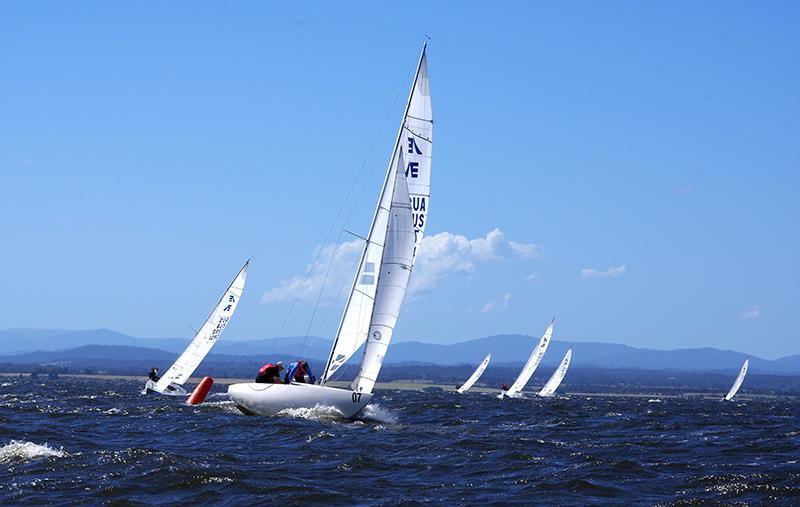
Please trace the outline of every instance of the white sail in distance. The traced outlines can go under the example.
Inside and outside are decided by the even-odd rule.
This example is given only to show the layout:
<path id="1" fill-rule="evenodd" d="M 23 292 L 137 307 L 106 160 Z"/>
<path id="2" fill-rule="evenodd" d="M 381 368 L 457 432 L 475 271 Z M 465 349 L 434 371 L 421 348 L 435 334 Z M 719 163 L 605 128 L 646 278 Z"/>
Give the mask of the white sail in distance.
<path id="1" fill-rule="evenodd" d="M 555 392 L 565 377 L 571 361 L 572 353 L 572 347 L 566 353 L 560 364 L 548 381 L 539 392 L 538 395 L 544 397 L 553 396 Z"/>
<path id="2" fill-rule="evenodd" d="M 456 389 L 456 392 L 463 393 L 470 389 L 483 373 L 487 367 L 491 359 L 492 354 L 489 353 L 480 364 L 469 378 L 460 387 Z"/>
<path id="3" fill-rule="evenodd" d="M 549 345 L 553 333 L 554 319 L 551 320 L 546 329 L 527 361 L 516 380 L 505 394 L 510 396 L 514 396 L 520 393 L 533 375 L 536 369 L 540 363 Z"/>
<path id="4" fill-rule="evenodd" d="M 249 259 L 240 270 L 189 345 L 181 355 L 155 385 L 155 390 L 163 392 L 171 384 L 183 385 L 191 376 L 204 359 L 221 335 L 235 311 L 244 290 L 249 263 Z"/>
<path id="5" fill-rule="evenodd" d="M 416 251 L 423 237 L 430 201 L 430 182 L 432 135 L 432 112 L 425 46 L 423 46 L 415 76 L 378 203 L 369 232 L 366 243 L 328 361 L 320 379 L 323 384 L 366 342 L 369 334 L 378 285 L 381 274 L 379 267 L 383 256 L 389 222 L 389 211 L 395 186 L 394 179 L 397 173 L 397 158 L 401 152 L 404 161 L 400 172 L 406 183 L 411 206 L 415 245 L 410 264 L 412 268 L 416 257 Z"/>
<path id="6" fill-rule="evenodd" d="M 741 368 L 740 372 L 731 388 L 724 398 L 726 401 L 730 401 L 736 394 L 740 388 L 746 375 L 748 369 L 749 363 L 749 358 L 746 358 Z"/>

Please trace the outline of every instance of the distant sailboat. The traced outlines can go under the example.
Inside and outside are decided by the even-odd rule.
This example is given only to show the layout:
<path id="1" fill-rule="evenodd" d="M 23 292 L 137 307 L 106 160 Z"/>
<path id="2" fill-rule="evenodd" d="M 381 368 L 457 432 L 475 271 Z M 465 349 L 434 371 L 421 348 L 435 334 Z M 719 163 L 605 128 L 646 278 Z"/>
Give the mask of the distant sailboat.
<path id="1" fill-rule="evenodd" d="M 188 380 L 210 351 L 221 335 L 235 311 L 244 289 L 249 263 L 249 259 L 241 269 L 194 338 L 182 354 L 160 379 L 156 383 L 149 379 L 145 387 L 145 393 L 154 392 L 159 394 L 175 396 L 187 396 L 187 392 L 182 386 Z"/>
<path id="2" fill-rule="evenodd" d="M 466 382 L 456 389 L 456 392 L 463 393 L 470 389 L 483 373 L 487 367 L 491 359 L 492 354 L 490 352 L 480 364 Z"/>
<path id="3" fill-rule="evenodd" d="M 510 388 L 506 391 L 502 391 L 497 397 L 502 399 L 505 396 L 517 398 L 522 397 L 521 392 L 534 373 L 541 361 L 549 345 L 553 332 L 554 318 L 548 325 L 544 333 L 537 344 L 517 378 Z"/>
<path id="4" fill-rule="evenodd" d="M 564 378 L 570 365 L 572 354 L 572 347 L 566 353 L 559 366 L 552 375 L 548 381 L 539 392 L 538 395 L 542 397 L 552 397 Z"/>
<path id="5" fill-rule="evenodd" d="M 746 358 L 743 364 L 739 374 L 736 379 L 729 391 L 726 395 L 724 399 L 728 401 L 732 400 L 740 388 L 746 375 L 748 369 L 749 363 L 749 358 Z"/>
<path id="6" fill-rule="evenodd" d="M 346 417 L 353 417 L 368 404 L 393 333 L 426 224 L 429 204 L 432 137 L 432 115 L 425 45 L 423 45 L 414 80 L 376 209 L 358 268 L 330 354 L 320 379 L 320 385 L 247 383 L 230 385 L 228 392 L 230 397 L 243 412 L 262 415 L 275 415 L 285 409 L 296 408 L 333 407 Z M 364 350 L 358 374 L 348 389 L 323 386 L 362 345 Z"/>

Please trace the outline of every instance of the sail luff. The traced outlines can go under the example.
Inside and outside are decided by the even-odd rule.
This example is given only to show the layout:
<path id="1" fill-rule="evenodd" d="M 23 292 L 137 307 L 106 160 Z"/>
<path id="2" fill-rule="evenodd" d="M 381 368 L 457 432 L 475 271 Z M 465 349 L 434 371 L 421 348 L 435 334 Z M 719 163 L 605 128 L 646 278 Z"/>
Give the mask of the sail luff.
<path id="1" fill-rule="evenodd" d="M 245 286 L 247 272 L 250 260 L 248 259 L 224 292 L 193 339 L 184 351 L 155 385 L 157 390 L 163 391 L 171 384 L 183 385 L 191 376 L 221 335 L 237 307 Z"/>
<path id="2" fill-rule="evenodd" d="M 730 401 L 737 393 L 741 386 L 748 370 L 749 362 L 749 356 L 745 361 L 742 366 L 739 374 L 736 379 L 734 383 L 725 397 L 725 401 Z"/>
<path id="3" fill-rule="evenodd" d="M 358 267 L 348 297 L 326 365 L 320 378 L 320 384 L 324 384 L 339 367 L 345 363 L 366 339 L 366 336 L 356 336 L 349 350 L 337 351 L 348 317 L 354 319 L 358 322 L 364 320 L 363 316 L 372 314 L 371 307 L 374 303 L 374 293 L 356 291 L 360 281 L 367 271 L 371 243 L 374 254 L 380 253 L 381 258 L 384 240 L 372 243 L 375 231 L 381 227 L 380 219 L 383 211 L 388 215 L 388 205 L 383 207 L 387 190 L 394 187 L 393 180 L 396 174 L 394 170 L 395 155 L 399 149 L 414 94 L 425 57 L 427 42 L 422 47 L 414 78 L 405 107 L 400 127 L 396 139 L 379 198 L 370 227 L 367 241 L 359 261 Z M 370 308 L 357 308 L 361 316 L 351 316 L 350 312 L 355 310 L 350 306 L 354 304 L 354 294 L 357 299 L 355 306 L 365 306 Z M 373 282 L 372 286 L 376 287 L 379 280 L 380 270 L 374 272 L 371 278 Z M 364 329 L 368 331 L 368 321 Z"/>
<path id="4" fill-rule="evenodd" d="M 463 393 L 470 389 L 483 373 L 487 367 L 491 359 L 492 354 L 490 352 L 479 365 L 466 382 L 465 382 L 455 390 L 459 393 Z"/>
<path id="5" fill-rule="evenodd" d="M 554 319 L 549 323 L 547 328 L 529 357 L 526 363 L 515 381 L 509 389 L 507 394 L 514 395 L 522 391 L 527 383 L 533 375 L 536 369 L 540 363 L 549 345 L 553 333 Z"/>

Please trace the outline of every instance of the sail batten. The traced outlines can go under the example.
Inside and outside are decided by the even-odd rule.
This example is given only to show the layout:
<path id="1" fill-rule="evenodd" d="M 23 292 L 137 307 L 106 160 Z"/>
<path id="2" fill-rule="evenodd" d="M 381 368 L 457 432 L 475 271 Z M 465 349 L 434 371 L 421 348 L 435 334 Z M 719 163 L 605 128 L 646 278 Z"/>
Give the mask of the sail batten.
<path id="1" fill-rule="evenodd" d="M 171 384 L 182 385 L 188 380 L 220 337 L 237 307 L 244 290 L 249 263 L 249 259 L 240 270 L 189 345 L 175 362 L 159 380 L 155 386 L 156 390 L 164 392 Z"/>

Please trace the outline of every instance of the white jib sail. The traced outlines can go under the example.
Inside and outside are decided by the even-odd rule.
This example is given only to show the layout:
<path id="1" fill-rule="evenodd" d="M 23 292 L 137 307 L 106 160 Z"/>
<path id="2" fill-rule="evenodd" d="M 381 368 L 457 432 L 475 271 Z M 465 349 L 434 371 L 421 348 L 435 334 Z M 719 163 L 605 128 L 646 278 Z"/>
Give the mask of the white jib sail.
<path id="1" fill-rule="evenodd" d="M 735 396 L 742 384 L 747 372 L 749 363 L 749 358 L 747 358 L 743 364 L 739 374 L 734 383 L 725 397 L 726 402 L 730 400 Z"/>
<path id="2" fill-rule="evenodd" d="M 553 332 L 554 320 L 551 320 L 543 335 L 540 339 L 527 361 L 519 375 L 506 394 L 512 396 L 521 392 L 534 373 L 541 361 L 549 345 Z"/>
<path id="3" fill-rule="evenodd" d="M 321 376 L 321 383 L 325 382 L 366 342 L 369 332 L 380 274 L 379 267 L 382 258 L 385 243 L 395 176 L 397 172 L 397 155 L 402 151 L 405 160 L 402 173 L 405 177 L 411 207 L 415 238 L 415 247 L 411 264 L 413 268 L 417 248 L 422 240 L 429 207 L 432 136 L 432 112 L 425 49 L 424 45 L 417 70 L 380 197 L 358 269 L 326 367 Z"/>
<path id="4" fill-rule="evenodd" d="M 489 353 L 468 379 L 468 380 L 461 385 L 456 391 L 459 393 L 463 393 L 470 389 L 483 373 L 487 367 L 491 359 L 491 353 Z"/>
<path id="5" fill-rule="evenodd" d="M 559 366 L 552 375 L 548 381 L 539 392 L 538 395 L 544 397 L 552 396 L 560 385 L 566 374 L 570 364 L 572 355 L 572 349 L 570 348 L 566 353 Z"/>
<path id="6" fill-rule="evenodd" d="M 370 393 L 376 381 L 392 336 L 405 294 L 411 272 L 415 246 L 415 234 L 407 183 L 403 175 L 404 162 L 403 151 L 399 150 L 397 160 L 397 167 L 383 256 L 380 264 L 378 282 L 369 331 L 359 372 L 351 385 L 353 391 Z"/>
<path id="7" fill-rule="evenodd" d="M 160 379 L 155 386 L 157 391 L 163 391 L 171 384 L 183 385 L 191 376 L 218 340 L 236 309 L 244 289 L 249 263 L 249 259 L 241 269 L 190 344 L 176 361 Z"/>

